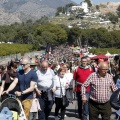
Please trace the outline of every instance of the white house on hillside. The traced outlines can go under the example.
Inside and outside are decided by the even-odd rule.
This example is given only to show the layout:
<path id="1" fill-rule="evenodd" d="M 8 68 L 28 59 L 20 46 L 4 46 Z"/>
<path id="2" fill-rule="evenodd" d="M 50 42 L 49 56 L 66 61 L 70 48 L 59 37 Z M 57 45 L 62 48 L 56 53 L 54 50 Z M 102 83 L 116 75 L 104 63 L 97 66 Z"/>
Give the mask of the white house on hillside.
<path id="1" fill-rule="evenodd" d="M 82 2 L 81 1 L 80 6 L 72 6 L 71 9 L 72 11 L 76 10 L 83 9 L 84 12 L 87 13 L 89 12 L 88 6 L 87 2 Z"/>

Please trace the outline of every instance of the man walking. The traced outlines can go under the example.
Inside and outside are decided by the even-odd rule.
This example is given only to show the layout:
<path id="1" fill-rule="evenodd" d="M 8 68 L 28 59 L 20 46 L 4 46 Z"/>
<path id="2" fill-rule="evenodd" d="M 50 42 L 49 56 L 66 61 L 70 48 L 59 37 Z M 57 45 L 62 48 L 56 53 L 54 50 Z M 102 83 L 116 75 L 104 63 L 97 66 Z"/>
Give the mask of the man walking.
<path id="1" fill-rule="evenodd" d="M 39 102 L 41 107 L 41 111 L 39 111 L 39 120 L 48 120 L 48 117 L 51 111 L 53 104 L 52 90 L 53 84 L 53 78 L 55 74 L 54 73 L 52 69 L 50 67 L 49 69 L 48 63 L 47 61 L 43 61 L 40 66 L 40 70 L 39 70 L 36 72 L 38 76 L 37 88 L 36 89 L 37 93 L 39 96 Z"/>
<path id="2" fill-rule="evenodd" d="M 82 95 L 82 99 L 84 103 L 85 103 L 87 99 L 85 94 L 86 88 L 86 87 L 90 85 L 91 89 L 90 90 L 89 109 L 89 120 L 97 120 L 100 113 L 102 117 L 102 120 L 110 120 L 111 112 L 111 107 L 109 101 L 111 93 L 111 88 L 113 92 L 114 91 L 118 90 L 117 89 L 117 88 L 114 83 L 113 80 L 112 76 L 111 75 L 107 73 L 108 69 L 108 63 L 104 62 L 100 62 L 98 66 L 98 71 L 97 73 L 95 72 L 90 75 L 87 79 L 85 83 L 82 85 L 81 89 Z"/>
<path id="3" fill-rule="evenodd" d="M 15 92 L 16 96 L 21 96 L 21 99 L 23 107 L 27 120 L 28 120 L 29 114 L 31 108 L 33 96 L 33 91 L 38 78 L 36 73 L 32 70 L 31 71 L 30 64 L 30 59 L 26 57 L 27 58 L 23 58 L 22 61 L 22 69 L 24 70 L 20 70 L 17 75 L 15 79 L 7 90 L 3 92 L 3 94 L 6 93 L 8 94 L 10 91 L 14 89 L 18 82 L 20 86 L 20 91 L 17 91 Z"/>
<path id="4" fill-rule="evenodd" d="M 84 120 L 87 120 L 88 113 L 88 99 L 87 101 L 84 106 L 84 111 L 83 108 L 82 102 L 81 91 L 81 86 L 86 80 L 89 75 L 93 72 L 92 68 L 88 65 L 87 66 L 88 62 L 87 64 L 87 58 L 86 57 L 82 57 L 81 60 L 81 65 L 75 70 L 74 75 L 73 77 L 75 81 L 73 81 L 76 82 L 76 92 L 78 103 L 78 111 L 79 117 L 80 119 L 84 117 Z M 89 98 L 89 94 L 90 88 L 88 85 L 86 92 L 85 93 L 87 97 L 87 99 Z M 73 88 L 75 88 L 75 83 L 74 84 Z"/>

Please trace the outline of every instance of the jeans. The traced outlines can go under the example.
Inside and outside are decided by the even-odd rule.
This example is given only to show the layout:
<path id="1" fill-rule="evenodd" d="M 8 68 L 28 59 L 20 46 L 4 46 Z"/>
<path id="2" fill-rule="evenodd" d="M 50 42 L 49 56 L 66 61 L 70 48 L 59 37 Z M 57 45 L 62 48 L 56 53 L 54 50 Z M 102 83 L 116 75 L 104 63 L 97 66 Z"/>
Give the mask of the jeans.
<path id="1" fill-rule="evenodd" d="M 41 107 L 41 110 L 43 110 L 38 112 L 38 116 L 39 120 L 48 120 L 48 115 L 49 117 L 53 104 L 53 100 L 49 101 L 48 99 L 48 95 L 47 92 L 43 92 L 41 96 L 39 96 L 39 103 Z"/>
<path id="2" fill-rule="evenodd" d="M 84 114 L 84 118 L 87 119 L 88 113 L 89 115 L 88 106 L 89 94 L 91 93 L 87 92 L 86 93 L 87 101 L 84 105 L 84 113 L 82 113 L 82 99 L 81 92 L 77 92 L 76 94 L 77 94 L 78 108 L 78 113 L 80 118 L 82 118 L 82 114 Z"/>

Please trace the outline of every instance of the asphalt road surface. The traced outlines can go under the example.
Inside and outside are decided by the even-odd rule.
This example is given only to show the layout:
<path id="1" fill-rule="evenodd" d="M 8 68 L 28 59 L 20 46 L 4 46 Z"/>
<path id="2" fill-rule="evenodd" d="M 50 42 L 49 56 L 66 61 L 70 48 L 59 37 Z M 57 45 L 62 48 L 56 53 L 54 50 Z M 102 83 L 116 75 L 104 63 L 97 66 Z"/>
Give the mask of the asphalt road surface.
<path id="1" fill-rule="evenodd" d="M 78 116 L 77 113 L 77 104 L 76 99 L 73 103 L 72 105 L 72 103 L 67 107 L 66 112 L 67 117 L 65 117 L 65 120 L 81 120 L 76 116 Z M 51 112 L 51 115 L 49 116 L 49 120 L 54 120 L 54 116 L 55 106 L 54 104 Z M 112 111 L 111 120 L 116 120 L 115 117 L 115 110 L 112 109 Z M 102 117 L 100 115 L 98 120 L 101 120 L 103 119 L 99 119 Z M 89 119 L 88 118 L 88 120 L 89 120 Z"/>

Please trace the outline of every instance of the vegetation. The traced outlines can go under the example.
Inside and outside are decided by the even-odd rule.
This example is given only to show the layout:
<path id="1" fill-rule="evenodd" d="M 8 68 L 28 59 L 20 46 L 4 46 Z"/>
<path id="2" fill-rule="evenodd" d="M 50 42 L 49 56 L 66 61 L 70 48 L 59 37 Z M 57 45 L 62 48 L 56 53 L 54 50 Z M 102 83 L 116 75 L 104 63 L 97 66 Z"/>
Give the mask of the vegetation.
<path id="1" fill-rule="evenodd" d="M 107 15 L 106 13 L 106 17 L 114 24 L 118 23 L 118 16 L 116 16 L 116 15 L 112 13 L 108 13 Z"/>
<path id="2" fill-rule="evenodd" d="M 58 7 L 55 15 L 57 16 L 61 13 L 64 14 L 68 12 L 70 7 L 75 5 L 72 3 L 67 4 L 65 7 Z"/>
<path id="3" fill-rule="evenodd" d="M 92 5 L 91 0 L 85 0 L 83 1 L 87 2 L 89 7 L 93 6 Z"/>
<path id="4" fill-rule="evenodd" d="M 120 47 L 119 42 L 120 44 L 120 30 L 108 31 L 107 29 L 103 28 L 102 27 L 97 29 L 93 28 L 82 29 L 75 25 L 71 28 L 63 24 L 52 24 L 50 23 L 48 18 L 44 16 L 39 20 L 38 20 L 35 22 L 34 23 L 30 20 L 25 23 L 19 24 L 20 23 L 15 23 L 11 25 L 7 26 L 0 26 L 0 42 L 5 42 L 5 43 L 9 42 L 13 42 L 14 44 L 11 45 L 7 44 L 1 44 L 0 47 L 0 51 L 1 49 L 0 55 L 5 55 L 17 53 L 21 53 L 33 50 L 39 50 L 43 48 L 44 47 L 45 48 L 48 43 L 51 44 L 57 45 L 64 44 L 67 42 L 70 45 L 74 44 L 75 45 L 84 45 L 93 47 L 98 48 L 114 48 L 117 50 L 113 50 L 116 54 L 117 52 L 117 51 Z M 24 44 L 24 46 L 20 46 L 20 44 Z M 88 26 L 88 24 L 85 25 Z"/>
<path id="5" fill-rule="evenodd" d="M 32 45 L 28 44 L 30 45 L 26 44 L 21 45 L 23 44 L 0 44 L 0 56 L 4 56 L 12 54 L 20 53 L 24 53 L 27 52 L 32 51 Z"/>
<path id="6" fill-rule="evenodd" d="M 120 54 L 120 49 L 112 48 L 103 48 L 105 49 L 101 48 L 96 48 L 98 49 L 94 48 L 92 49 L 90 49 L 89 52 L 92 52 L 94 54 L 106 54 L 108 50 L 111 54 Z"/>
<path id="7" fill-rule="evenodd" d="M 68 43 L 72 43 L 72 44 L 74 43 L 75 45 L 77 39 L 78 40 L 80 38 L 82 46 L 83 45 L 92 46 L 98 48 L 107 48 L 105 47 L 109 48 L 113 47 L 118 48 L 119 46 L 120 40 L 120 36 L 119 34 L 120 30 L 116 31 L 118 30 L 114 31 L 108 31 L 108 30 L 104 28 L 94 29 L 95 28 L 91 29 L 84 29 L 84 30 L 77 27 L 74 27 L 70 29 L 69 32 L 68 36 L 69 40 L 68 38 Z"/>

